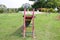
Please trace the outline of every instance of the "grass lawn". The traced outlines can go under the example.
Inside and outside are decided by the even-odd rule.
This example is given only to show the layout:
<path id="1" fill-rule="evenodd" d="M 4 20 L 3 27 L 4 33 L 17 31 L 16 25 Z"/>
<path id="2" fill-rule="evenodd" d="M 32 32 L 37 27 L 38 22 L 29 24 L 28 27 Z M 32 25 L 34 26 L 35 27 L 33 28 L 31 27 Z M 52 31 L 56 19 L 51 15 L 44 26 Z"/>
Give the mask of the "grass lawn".
<path id="1" fill-rule="evenodd" d="M 60 40 L 60 20 L 56 20 L 56 16 L 60 14 L 56 14 L 52 13 L 54 14 L 47 14 L 49 15 L 44 14 L 40 14 L 38 15 L 37 13 L 35 20 L 35 34 L 36 38 L 34 40 L 56 40 Z M 23 15 L 18 13 L 12 14 L 14 13 L 10 14 L 0 14 L 0 40 L 29 40 L 33 40 L 32 38 L 33 37 L 27 37 L 24 39 L 22 38 L 24 37 L 20 36 L 21 35 L 16 32 L 20 32 L 20 29 L 18 29 L 22 26 L 23 22 L 23 16 L 22 18 Z"/>

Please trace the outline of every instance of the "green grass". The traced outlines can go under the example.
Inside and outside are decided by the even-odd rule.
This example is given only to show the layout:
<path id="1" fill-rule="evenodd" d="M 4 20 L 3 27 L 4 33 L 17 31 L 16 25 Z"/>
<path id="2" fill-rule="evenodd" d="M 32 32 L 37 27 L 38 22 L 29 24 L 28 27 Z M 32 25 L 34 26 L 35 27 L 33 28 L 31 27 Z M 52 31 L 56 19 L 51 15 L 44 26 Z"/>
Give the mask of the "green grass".
<path id="1" fill-rule="evenodd" d="M 37 13 L 35 20 L 35 34 L 36 38 L 34 40 L 56 40 L 60 40 L 60 21 L 58 20 L 56 20 L 56 16 L 60 14 L 47 14 L 49 15 L 44 14 L 40 14 L 38 15 Z M 21 34 L 16 33 L 21 31 L 20 30 L 19 28 L 22 26 L 23 22 L 23 17 L 22 16 L 24 15 L 20 14 L 17 14 L 19 13 L 13 14 L 14 13 L 10 14 L 0 14 L 0 40 L 29 40 L 33 40 L 32 38 L 33 37 L 27 37 L 24 39 L 23 38 L 21 35 Z"/>

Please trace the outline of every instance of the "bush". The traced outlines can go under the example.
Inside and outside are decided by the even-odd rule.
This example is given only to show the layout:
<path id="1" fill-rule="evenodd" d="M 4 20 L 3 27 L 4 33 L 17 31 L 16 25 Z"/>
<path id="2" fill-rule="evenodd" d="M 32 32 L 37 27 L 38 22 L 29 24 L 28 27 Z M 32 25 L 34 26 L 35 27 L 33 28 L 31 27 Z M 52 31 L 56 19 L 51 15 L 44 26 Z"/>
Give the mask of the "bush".
<path id="1" fill-rule="evenodd" d="M 52 8 L 50 8 L 49 7 L 48 12 L 53 12 L 54 13 L 58 11 L 56 11 Z"/>
<path id="2" fill-rule="evenodd" d="M 0 13 L 3 13 L 5 11 L 2 9 L 0 9 Z"/>
<path id="3" fill-rule="evenodd" d="M 51 12 L 56 13 L 57 11 L 52 8 L 42 8 L 41 11 L 44 12 Z"/>
<path id="4" fill-rule="evenodd" d="M 60 14 L 60 7 L 58 7 L 58 11 Z"/>
<path id="5" fill-rule="evenodd" d="M 9 13 L 17 13 L 18 11 L 18 9 L 16 8 L 8 8 L 7 11 Z"/>
<path id="6" fill-rule="evenodd" d="M 47 8 L 42 8 L 41 11 L 43 12 L 47 12 Z"/>

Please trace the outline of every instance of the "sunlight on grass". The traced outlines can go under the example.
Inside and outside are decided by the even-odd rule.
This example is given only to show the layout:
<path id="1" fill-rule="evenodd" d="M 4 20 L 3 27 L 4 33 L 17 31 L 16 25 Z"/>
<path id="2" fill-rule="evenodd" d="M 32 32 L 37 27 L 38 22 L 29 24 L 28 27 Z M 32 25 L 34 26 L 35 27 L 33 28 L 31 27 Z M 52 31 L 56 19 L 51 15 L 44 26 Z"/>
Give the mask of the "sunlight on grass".
<path id="1" fill-rule="evenodd" d="M 47 14 L 49 15 L 44 14 L 40 14 L 38 15 L 37 13 L 35 20 L 35 33 L 36 39 L 34 40 L 60 40 L 60 21 L 56 20 L 56 16 L 60 14 Z M 21 14 L 17 14 L 19 13 L 13 14 L 14 13 L 10 14 L 0 14 L 0 40 L 28 40 L 33 40 L 32 37 L 27 37 L 24 39 L 22 38 L 24 37 L 20 36 L 21 34 L 20 33 L 16 33 L 16 32 L 20 32 L 20 29 L 19 29 L 23 24 L 23 15 Z"/>

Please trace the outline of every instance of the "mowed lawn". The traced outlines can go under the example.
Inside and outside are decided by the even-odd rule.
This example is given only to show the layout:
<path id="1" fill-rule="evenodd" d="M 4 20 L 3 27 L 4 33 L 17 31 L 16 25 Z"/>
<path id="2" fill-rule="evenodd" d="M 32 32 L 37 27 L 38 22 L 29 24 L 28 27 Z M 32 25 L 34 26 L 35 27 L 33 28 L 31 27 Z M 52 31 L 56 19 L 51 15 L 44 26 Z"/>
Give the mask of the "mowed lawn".
<path id="1" fill-rule="evenodd" d="M 58 21 L 56 16 L 60 15 L 58 14 L 53 13 L 51 14 L 36 14 L 35 17 L 36 15 L 35 22 L 35 36 L 36 38 L 34 40 L 60 40 L 60 21 L 59 19 Z M 0 40 L 32 40 L 34 39 L 31 37 L 27 37 L 24 39 L 23 38 L 21 35 L 21 34 L 16 33 L 21 31 L 20 30 L 19 28 L 23 25 L 23 14 L 17 13 L 13 13 L 9 14 L 0 14 Z"/>

